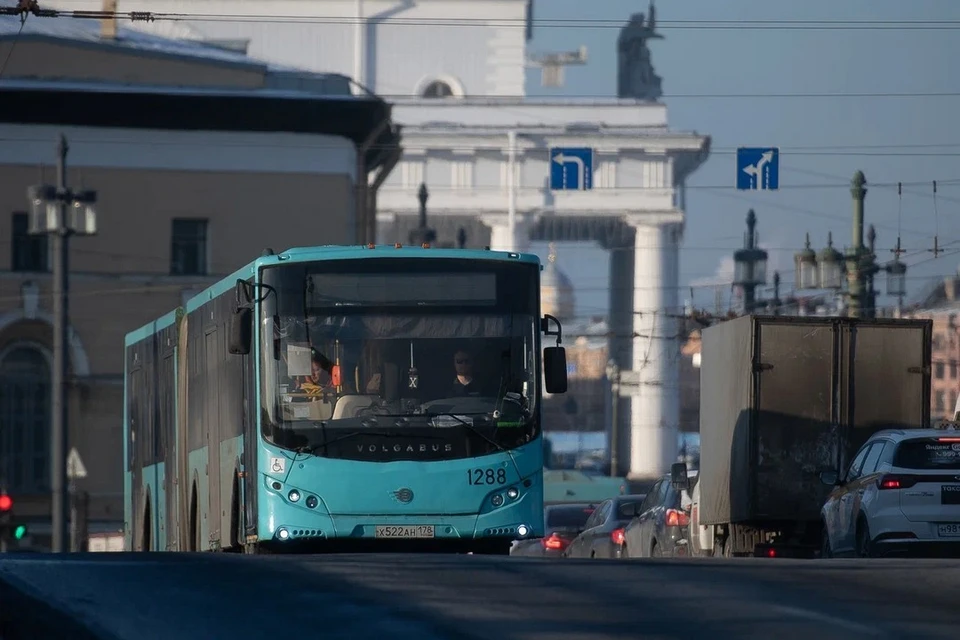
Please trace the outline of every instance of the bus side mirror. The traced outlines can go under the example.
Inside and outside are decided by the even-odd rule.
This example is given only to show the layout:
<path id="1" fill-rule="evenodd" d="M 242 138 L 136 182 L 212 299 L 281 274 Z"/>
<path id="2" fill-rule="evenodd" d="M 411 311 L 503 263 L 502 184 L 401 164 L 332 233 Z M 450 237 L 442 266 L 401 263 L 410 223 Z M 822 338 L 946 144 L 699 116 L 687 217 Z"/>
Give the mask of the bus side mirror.
<path id="1" fill-rule="evenodd" d="M 557 346 L 558 347 L 548 347 L 543 350 L 544 378 L 547 393 L 552 394 L 559 394 L 567 392 L 567 372 L 565 352 L 565 348 Z"/>
<path id="2" fill-rule="evenodd" d="M 230 322 L 229 343 L 228 348 L 230 353 L 236 355 L 247 355 L 250 353 L 252 340 L 252 309 L 246 307 L 235 310 Z"/>

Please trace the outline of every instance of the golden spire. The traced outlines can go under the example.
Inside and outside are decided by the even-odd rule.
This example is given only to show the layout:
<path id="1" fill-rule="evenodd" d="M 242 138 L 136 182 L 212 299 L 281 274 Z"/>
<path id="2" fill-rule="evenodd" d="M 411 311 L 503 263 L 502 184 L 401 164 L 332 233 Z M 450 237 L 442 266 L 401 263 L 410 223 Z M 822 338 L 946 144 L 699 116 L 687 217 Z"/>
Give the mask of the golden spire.
<path id="1" fill-rule="evenodd" d="M 548 246 L 549 247 L 548 260 L 551 263 L 555 263 L 557 258 L 556 253 L 556 245 L 554 242 L 550 242 Z"/>

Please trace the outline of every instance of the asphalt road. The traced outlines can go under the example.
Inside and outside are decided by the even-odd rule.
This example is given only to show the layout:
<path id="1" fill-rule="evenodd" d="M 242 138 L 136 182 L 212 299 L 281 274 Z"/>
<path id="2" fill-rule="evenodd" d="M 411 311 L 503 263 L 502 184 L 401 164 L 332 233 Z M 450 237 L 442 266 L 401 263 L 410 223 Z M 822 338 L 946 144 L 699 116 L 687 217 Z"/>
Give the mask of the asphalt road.
<path id="1" fill-rule="evenodd" d="M 955 594 L 960 592 L 960 562 L 888 560 L 797 561 L 760 559 L 713 560 L 559 561 L 502 557 L 399 555 L 280 556 L 255 557 L 219 554 L 103 554 L 67 556 L 10 556 L 0 561 L 0 640 L 23 638 L 214 640 L 235 635 L 246 638 L 328 638 L 394 640 L 489 640 L 667 639 L 715 637 L 787 640 L 877 638 L 956 638 L 960 617 Z"/>

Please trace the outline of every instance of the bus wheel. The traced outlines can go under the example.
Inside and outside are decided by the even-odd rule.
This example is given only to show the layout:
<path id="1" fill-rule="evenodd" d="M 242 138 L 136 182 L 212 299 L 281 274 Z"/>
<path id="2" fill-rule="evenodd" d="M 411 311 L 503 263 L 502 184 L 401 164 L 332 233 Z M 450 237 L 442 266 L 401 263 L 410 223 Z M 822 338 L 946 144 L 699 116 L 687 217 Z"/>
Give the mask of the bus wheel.
<path id="1" fill-rule="evenodd" d="M 251 543 L 245 543 L 242 546 L 244 555 L 270 555 L 270 549 L 258 542 L 253 542 Z"/>
<path id="2" fill-rule="evenodd" d="M 234 552 L 241 551 L 243 547 L 243 534 L 241 530 L 241 512 L 239 478 L 238 474 L 235 474 L 233 482 L 231 506 L 231 512 L 230 525 L 231 531 L 229 535 L 229 547 L 228 551 Z"/>
<path id="3" fill-rule="evenodd" d="M 152 533 L 151 510 L 149 498 L 146 503 L 143 520 L 142 542 L 141 549 L 142 552 L 150 552 L 152 545 Z"/>
<path id="4" fill-rule="evenodd" d="M 191 498 L 190 521 L 190 552 L 200 552 L 200 533 L 199 508 L 196 485 L 194 485 Z"/>

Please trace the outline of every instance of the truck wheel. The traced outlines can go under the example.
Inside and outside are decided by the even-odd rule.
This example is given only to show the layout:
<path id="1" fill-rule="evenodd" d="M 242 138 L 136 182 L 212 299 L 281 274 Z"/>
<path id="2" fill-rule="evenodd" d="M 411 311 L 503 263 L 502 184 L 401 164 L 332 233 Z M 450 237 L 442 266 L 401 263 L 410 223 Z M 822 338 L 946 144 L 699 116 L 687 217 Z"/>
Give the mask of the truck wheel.
<path id="1" fill-rule="evenodd" d="M 717 548 L 717 545 L 715 541 L 715 548 L 714 555 L 723 558 L 733 558 L 732 547 L 732 541 L 730 536 L 728 535 Z"/>

